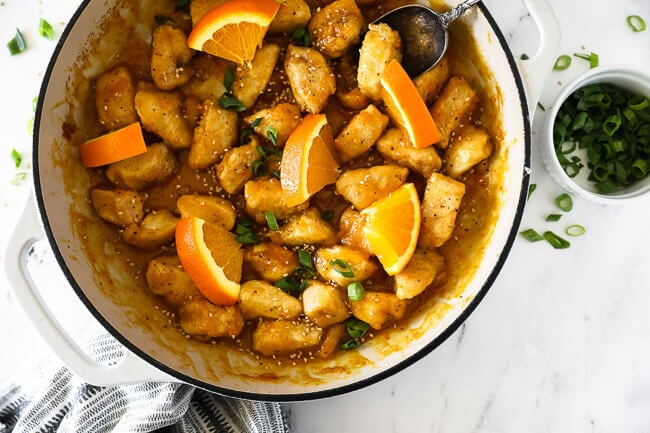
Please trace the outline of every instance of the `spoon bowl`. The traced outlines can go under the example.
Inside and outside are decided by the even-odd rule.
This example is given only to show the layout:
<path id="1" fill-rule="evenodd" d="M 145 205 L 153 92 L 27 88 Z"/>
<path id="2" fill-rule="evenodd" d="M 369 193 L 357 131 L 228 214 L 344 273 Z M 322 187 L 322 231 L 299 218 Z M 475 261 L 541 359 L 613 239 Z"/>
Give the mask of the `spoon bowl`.
<path id="1" fill-rule="evenodd" d="M 438 63 L 446 51 L 448 43 L 448 26 L 468 9 L 481 0 L 467 0 L 447 12 L 440 14 L 426 6 L 418 4 L 411 4 L 396 8 L 378 18 L 374 23 L 385 23 L 398 32 L 402 41 L 403 50 L 402 65 L 410 77 L 413 78 L 429 70 Z"/>

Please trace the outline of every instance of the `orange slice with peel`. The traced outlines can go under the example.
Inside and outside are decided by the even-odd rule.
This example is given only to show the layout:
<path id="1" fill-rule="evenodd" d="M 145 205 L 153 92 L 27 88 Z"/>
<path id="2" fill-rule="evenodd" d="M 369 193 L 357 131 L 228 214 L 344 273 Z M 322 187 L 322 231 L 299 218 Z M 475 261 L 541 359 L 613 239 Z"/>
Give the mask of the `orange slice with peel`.
<path id="1" fill-rule="evenodd" d="M 147 148 L 143 135 L 141 126 L 139 122 L 135 122 L 122 128 L 87 141 L 82 144 L 79 149 L 82 162 L 85 167 L 97 167 L 109 164 L 129 158 L 146 152 Z"/>
<path id="2" fill-rule="evenodd" d="M 182 219 L 177 223 L 175 235 L 177 253 L 183 267 L 201 293 L 211 302 L 218 305 L 232 305 L 238 301 L 243 262 L 243 254 L 240 243 L 236 241 L 234 234 L 217 225 L 209 223 L 197 217 L 191 216 Z"/>
<path id="3" fill-rule="evenodd" d="M 411 79 L 398 61 L 394 59 L 385 67 L 380 79 L 382 90 L 382 98 L 391 118 L 407 135 L 414 148 L 421 148 L 429 146 L 440 141 L 440 132 L 434 120 L 420 94 Z"/>
<path id="4" fill-rule="evenodd" d="M 292 207 L 303 203 L 313 195 L 327 185 L 335 183 L 339 175 L 339 165 L 334 155 L 333 148 L 333 136 L 325 114 L 310 114 L 305 116 L 299 125 L 292 131 L 285 144 L 281 165 L 280 176 L 282 189 L 287 205 Z"/>
<path id="5" fill-rule="evenodd" d="M 273 0 L 229 0 L 206 13 L 194 26 L 187 39 L 188 47 L 201 51 L 241 64 L 250 62 L 253 58 L 258 47 L 261 47 L 265 35 L 281 4 Z"/>
<path id="6" fill-rule="evenodd" d="M 411 183 L 405 183 L 386 197 L 378 200 L 360 212 L 366 218 L 363 232 L 373 252 L 377 257 L 388 275 L 394 275 L 402 271 L 410 261 L 415 251 L 420 231 L 421 219 L 421 209 L 419 197 L 415 186 Z"/>

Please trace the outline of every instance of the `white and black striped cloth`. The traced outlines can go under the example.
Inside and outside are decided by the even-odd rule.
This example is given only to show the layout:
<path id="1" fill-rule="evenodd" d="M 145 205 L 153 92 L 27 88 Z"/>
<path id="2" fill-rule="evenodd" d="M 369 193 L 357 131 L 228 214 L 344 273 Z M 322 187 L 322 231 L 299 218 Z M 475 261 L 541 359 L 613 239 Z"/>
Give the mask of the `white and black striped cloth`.
<path id="1" fill-rule="evenodd" d="M 216 433 L 289 433 L 288 416 L 279 404 L 238 400 L 220 396 L 186 385 L 166 383 L 143 383 L 109 387 L 99 387 L 85 384 L 65 367 L 57 367 L 39 375 L 35 385 L 10 384 L 0 388 L 0 433 L 94 433 L 115 432 Z M 99 363 L 110 364 L 122 355 L 122 346 L 108 334 L 97 339 L 90 345 L 89 356 Z"/>

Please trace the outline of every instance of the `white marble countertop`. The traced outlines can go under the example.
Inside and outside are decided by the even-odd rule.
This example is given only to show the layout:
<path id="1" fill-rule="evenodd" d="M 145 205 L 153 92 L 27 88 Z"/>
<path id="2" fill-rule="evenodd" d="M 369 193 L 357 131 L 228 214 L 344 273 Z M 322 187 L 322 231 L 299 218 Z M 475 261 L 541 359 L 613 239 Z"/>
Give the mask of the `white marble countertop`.
<path id="1" fill-rule="evenodd" d="M 555 250 L 545 243 L 532 244 L 518 237 L 499 277 L 478 309 L 444 344 L 405 371 L 360 391 L 328 399 L 291 405 L 294 431 L 302 433 L 319 432 L 526 432 L 531 433 L 650 432 L 650 313 L 650 272 L 648 246 L 650 242 L 650 197 L 622 206 L 597 205 L 575 198 L 573 210 L 562 223 L 546 223 L 543 218 L 554 210 L 553 198 L 563 192 L 549 177 L 540 160 L 538 136 L 533 134 L 533 180 L 538 186 L 526 208 L 522 228 L 544 229 L 551 224 L 580 223 L 588 229 L 586 235 L 573 239 L 571 249 Z M 0 117 L 3 127 L 0 156 L 0 220 L 6 228 L 0 232 L 0 261 L 14 260 L 16 251 L 5 253 L 7 241 L 30 191 L 31 174 L 22 186 L 10 185 L 16 171 L 10 155 L 12 147 L 24 153 L 26 162 L 18 171 L 29 171 L 31 140 L 27 127 L 46 63 L 55 43 L 38 37 L 38 18 L 42 16 L 52 23 L 58 36 L 79 2 L 72 0 L 5 0 L 0 3 L 0 42 L 11 40 L 17 26 L 24 32 L 30 50 L 13 58 L 0 46 Z M 624 21 L 628 15 L 641 14 L 650 24 L 650 2 L 643 0 L 620 0 L 615 4 L 605 0 L 550 0 L 563 29 L 559 53 L 597 52 L 602 64 L 630 64 L 650 73 L 650 30 L 634 34 Z M 31 367 L 49 355 L 49 351 L 28 323 L 2 273 L 0 287 L 0 383 Z M 484 0 L 509 41 L 515 55 L 534 52 L 538 36 L 521 0 Z M 548 109 L 564 84 L 588 68 L 587 63 L 575 58 L 569 70 L 552 73 L 540 101 Z M 77 299 L 59 300 L 59 308 L 72 314 L 79 306 Z M 56 284 L 56 271 L 45 269 L 43 279 L 50 284 Z M 70 327 L 83 330 L 88 319 L 70 319 Z M 533 131 L 537 132 L 546 112 L 538 110 Z"/>

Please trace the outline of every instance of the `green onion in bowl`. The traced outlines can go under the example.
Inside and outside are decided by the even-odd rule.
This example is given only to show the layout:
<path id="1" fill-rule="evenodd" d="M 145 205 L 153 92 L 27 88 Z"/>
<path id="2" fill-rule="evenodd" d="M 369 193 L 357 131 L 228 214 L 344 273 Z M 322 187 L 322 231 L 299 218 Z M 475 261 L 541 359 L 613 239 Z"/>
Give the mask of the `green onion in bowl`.
<path id="1" fill-rule="evenodd" d="M 593 68 L 573 81 L 563 89 L 552 109 L 548 112 L 544 129 L 544 162 L 552 177 L 566 189 L 593 201 L 608 203 L 619 203 L 625 199 L 637 197 L 650 190 L 650 81 L 650 77 L 639 71 L 623 66 L 607 66 Z"/>

